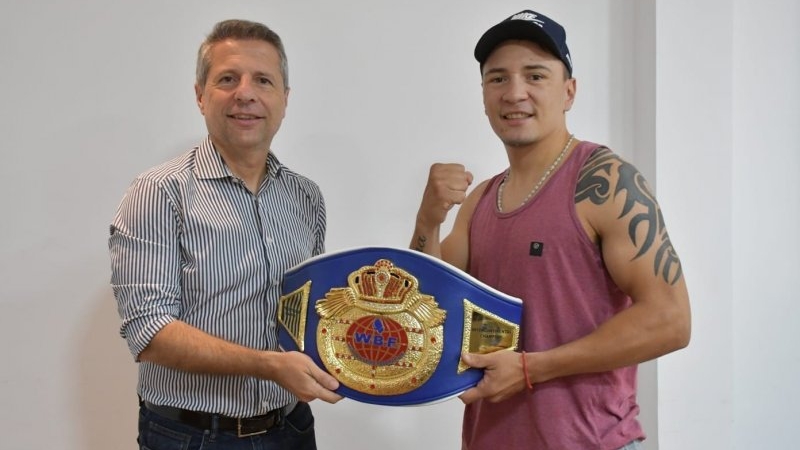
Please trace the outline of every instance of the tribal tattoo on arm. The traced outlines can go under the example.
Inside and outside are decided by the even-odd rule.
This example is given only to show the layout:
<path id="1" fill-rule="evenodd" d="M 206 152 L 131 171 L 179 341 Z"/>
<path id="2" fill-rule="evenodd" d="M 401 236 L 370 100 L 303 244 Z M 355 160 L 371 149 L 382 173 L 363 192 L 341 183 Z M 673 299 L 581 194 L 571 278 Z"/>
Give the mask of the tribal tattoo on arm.
<path id="1" fill-rule="evenodd" d="M 625 195 L 624 207 L 617 219 L 624 220 L 638 204 L 645 210 L 634 214 L 629 218 L 628 233 L 632 243 L 638 250 L 632 261 L 647 253 L 655 244 L 657 248 L 654 260 L 654 275 L 660 275 L 668 284 L 674 284 L 683 276 L 680 261 L 668 235 L 662 213 L 643 176 L 634 166 L 624 161 L 607 148 L 599 148 L 589 158 L 580 173 L 575 196 L 575 204 L 587 199 L 598 206 L 620 195 Z M 638 243 L 637 232 L 642 226 L 644 230 L 644 238 Z M 618 177 L 612 194 L 613 179 L 612 174 L 616 169 Z"/>

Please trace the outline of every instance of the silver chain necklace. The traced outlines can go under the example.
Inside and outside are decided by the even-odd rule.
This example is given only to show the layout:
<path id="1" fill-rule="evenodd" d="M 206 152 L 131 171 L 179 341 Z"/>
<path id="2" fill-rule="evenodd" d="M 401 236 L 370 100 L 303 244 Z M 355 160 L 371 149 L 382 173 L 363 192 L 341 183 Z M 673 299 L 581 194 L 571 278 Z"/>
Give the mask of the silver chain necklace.
<path id="1" fill-rule="evenodd" d="M 520 207 L 529 201 L 541 187 L 563 158 L 566 152 L 573 140 L 574 136 L 571 134 L 566 144 L 560 153 L 550 166 L 547 169 L 533 188 L 523 200 L 518 207 Z M 497 199 L 497 208 L 499 212 L 503 212 L 502 203 L 502 199 L 504 186 L 509 177 L 510 169 L 505 175 L 498 188 Z"/>

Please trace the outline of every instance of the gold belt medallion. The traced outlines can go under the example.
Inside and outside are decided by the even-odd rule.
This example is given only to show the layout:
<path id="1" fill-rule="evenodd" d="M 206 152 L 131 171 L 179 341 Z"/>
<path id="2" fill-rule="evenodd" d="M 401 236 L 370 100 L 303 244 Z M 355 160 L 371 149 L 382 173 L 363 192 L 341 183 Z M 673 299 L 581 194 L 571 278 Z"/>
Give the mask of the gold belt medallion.
<path id="1" fill-rule="evenodd" d="M 395 395 L 412 391 L 427 381 L 434 372 L 440 361 L 444 344 L 443 327 L 446 311 L 440 308 L 434 298 L 419 291 L 418 280 L 386 259 L 380 259 L 372 266 L 365 266 L 349 274 L 347 287 L 332 288 L 316 304 L 315 309 L 320 318 L 317 330 L 317 346 L 320 357 L 327 370 L 346 386 L 358 391 L 375 395 Z"/>

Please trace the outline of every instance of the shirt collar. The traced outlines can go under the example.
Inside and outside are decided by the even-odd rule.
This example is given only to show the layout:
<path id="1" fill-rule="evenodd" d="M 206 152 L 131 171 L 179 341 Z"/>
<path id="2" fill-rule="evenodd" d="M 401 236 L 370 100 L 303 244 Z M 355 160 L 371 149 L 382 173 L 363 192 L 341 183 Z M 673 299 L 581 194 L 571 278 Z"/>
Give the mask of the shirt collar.
<path id="1" fill-rule="evenodd" d="M 214 146 L 209 136 L 202 141 L 197 150 L 196 157 L 196 172 L 199 179 L 216 179 L 230 177 L 235 177 L 224 162 L 221 156 Z M 267 173 L 266 178 L 276 178 L 280 176 L 283 166 L 273 152 L 269 150 L 267 160 Z"/>

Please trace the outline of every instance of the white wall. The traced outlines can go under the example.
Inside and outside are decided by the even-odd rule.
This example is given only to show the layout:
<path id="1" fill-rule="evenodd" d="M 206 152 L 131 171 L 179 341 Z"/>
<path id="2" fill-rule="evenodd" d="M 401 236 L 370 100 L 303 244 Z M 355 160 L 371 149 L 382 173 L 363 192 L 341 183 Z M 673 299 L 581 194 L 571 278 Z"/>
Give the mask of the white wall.
<path id="1" fill-rule="evenodd" d="M 658 420 L 660 449 L 702 448 L 733 449 L 731 424 L 733 416 L 733 378 L 732 317 L 731 212 L 734 199 L 731 195 L 732 102 L 732 5 L 726 0 L 699 2 L 677 0 L 672 2 L 656 2 L 656 146 L 657 190 L 660 203 L 666 214 L 671 237 L 680 254 L 692 301 L 693 323 L 692 342 L 687 350 L 663 357 L 658 363 Z"/>
<path id="2" fill-rule="evenodd" d="M 694 332 L 690 348 L 658 361 L 658 416 L 660 449 L 716 449 L 797 448 L 795 425 L 800 397 L 800 356 L 796 342 L 800 311 L 798 304 L 800 257 L 800 188 L 796 182 L 800 161 L 800 148 L 794 135 L 800 124 L 800 33 L 797 28 L 800 6 L 792 0 L 717 0 L 702 2 L 680 0 L 657 3 L 656 144 L 659 202 L 671 214 L 668 226 L 681 254 L 692 298 Z"/>
<path id="3" fill-rule="evenodd" d="M 569 122 L 577 137 L 607 143 L 637 163 L 656 184 L 674 240 L 683 257 L 695 309 L 695 339 L 687 350 L 646 367 L 643 420 L 662 448 L 734 448 L 788 443 L 788 421 L 794 409 L 782 405 L 788 394 L 797 401 L 798 358 L 789 333 L 796 320 L 797 256 L 798 187 L 790 181 L 800 166 L 791 130 L 797 130 L 797 52 L 796 7 L 788 0 L 766 2 L 717 0 L 702 8 L 689 1 L 580 0 L 498 3 L 470 1 L 345 2 L 188 2 L 78 0 L 67 3 L 35 0 L 0 4 L 0 84 L 4 89 L 0 120 L 4 146 L 0 168 L 0 338 L 5 344 L 0 352 L 0 425 L 6 449 L 29 448 L 30 435 L 68 450 L 135 449 L 135 367 L 118 332 L 118 317 L 108 283 L 107 226 L 122 193 L 136 174 L 190 147 L 205 134 L 192 92 L 195 49 L 214 22 L 233 16 L 268 23 L 284 38 L 289 56 L 291 93 L 287 118 L 273 148 L 285 163 L 317 180 L 325 193 L 329 212 L 328 250 L 371 244 L 406 246 L 429 163 L 440 160 L 461 161 L 482 179 L 505 168 L 505 158 L 482 113 L 477 66 L 471 56 L 475 41 L 490 24 L 529 6 L 559 19 L 566 26 L 578 81 L 578 97 Z M 455 400 L 424 408 L 381 408 L 348 401 L 332 406 L 315 403 L 321 448 L 369 449 L 378 440 L 387 449 L 430 444 L 430 448 L 458 448 L 461 405 Z M 784 35 L 781 54 L 765 59 L 767 40 L 746 24 L 768 24 L 770 32 Z M 709 19 L 710 28 L 678 26 L 695 12 Z M 781 363 L 786 368 L 764 381 L 762 368 Z M 754 235 L 763 240 L 761 246 L 734 247 L 731 242 L 751 241 Z M 651 141 L 657 153 L 630 148 Z M 649 99 L 658 98 L 658 107 L 642 116 Z M 360 214 L 362 203 L 370 204 L 370 214 Z M 713 437 L 699 420 L 710 420 Z M 771 278 L 766 288 L 754 275 Z M 708 62 L 703 54 L 721 52 Z M 768 424 L 765 413 L 778 411 Z M 658 48 L 655 61 L 647 48 Z M 776 87 L 766 98 L 763 87 Z M 711 132 L 696 124 L 710 122 Z M 754 211 L 769 225 L 761 226 Z"/>
<path id="4" fill-rule="evenodd" d="M 797 132 L 800 128 L 800 38 L 800 3 L 788 0 L 748 1 L 734 1 L 733 115 L 733 158 L 732 197 L 736 199 L 733 205 L 733 337 L 733 440 L 735 449 L 770 448 L 794 448 L 798 447 L 796 419 L 800 416 L 800 350 L 797 344 L 800 320 L 800 234 L 800 188 L 798 184 L 800 169 L 800 143 Z"/>

